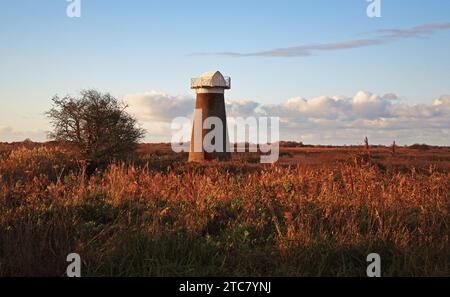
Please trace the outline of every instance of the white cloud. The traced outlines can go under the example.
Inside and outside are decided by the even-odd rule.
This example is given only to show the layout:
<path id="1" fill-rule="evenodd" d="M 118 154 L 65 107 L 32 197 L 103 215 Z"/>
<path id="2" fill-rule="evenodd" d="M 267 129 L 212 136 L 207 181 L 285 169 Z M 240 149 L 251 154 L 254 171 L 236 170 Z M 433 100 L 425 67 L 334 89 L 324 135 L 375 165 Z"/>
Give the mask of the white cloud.
<path id="1" fill-rule="evenodd" d="M 230 100 L 226 100 L 226 104 L 227 116 L 236 117 L 245 117 L 253 115 L 257 112 L 259 104 L 259 103 L 249 100 L 236 100 L 232 101 Z"/>
<path id="2" fill-rule="evenodd" d="M 139 94 L 132 94 L 128 95 L 123 98 L 124 102 L 129 105 L 128 111 L 143 119 L 159 121 L 167 121 L 180 116 L 188 116 L 192 113 L 194 106 L 194 98 L 187 96 L 171 96 L 165 93 L 157 91 L 150 91 Z"/>
<path id="3" fill-rule="evenodd" d="M 288 99 L 279 104 L 263 104 L 250 100 L 226 100 L 227 116 L 232 117 L 238 117 L 259 116 L 263 115 L 280 117 L 281 139 L 302 141 L 312 143 L 335 144 L 351 144 L 360 143 L 366 134 L 375 143 L 389 144 L 394 138 L 399 144 L 404 143 L 426 142 L 433 144 L 450 145 L 448 137 L 450 130 L 450 96 L 442 96 L 429 104 L 411 105 L 401 101 L 397 95 L 392 93 L 381 95 L 359 90 L 353 97 L 339 96 L 319 96 L 308 99 L 299 96 Z M 187 96 L 171 96 L 161 92 L 151 91 L 145 93 L 126 96 L 125 100 L 130 106 L 129 110 L 137 116 L 149 131 L 148 141 L 169 141 L 173 132 L 170 128 L 170 121 L 177 116 L 185 116 L 191 119 L 194 106 L 194 98 Z"/>
<path id="4" fill-rule="evenodd" d="M 195 102 L 193 98 L 188 96 L 172 96 L 162 92 L 152 90 L 144 93 L 131 94 L 124 97 L 123 100 L 128 106 L 127 111 L 135 116 L 147 131 L 147 135 L 144 140 L 146 142 L 168 142 L 172 133 L 170 122 L 177 117 L 191 117 L 194 107 Z"/>
<path id="5" fill-rule="evenodd" d="M 372 143 L 389 144 L 395 139 L 399 144 L 408 144 L 420 142 L 443 145 L 450 145 L 450 95 L 444 95 L 426 104 L 411 105 L 402 100 L 395 94 L 380 95 L 364 91 L 359 91 L 353 97 L 341 96 L 319 96 L 307 99 L 301 96 L 290 98 L 278 104 L 262 104 L 252 100 L 226 100 L 227 115 L 231 117 L 268 116 L 280 116 L 280 137 L 284 140 L 293 140 L 316 144 L 354 144 L 361 143 L 363 138 L 367 135 Z M 150 91 L 144 93 L 127 95 L 123 99 L 129 106 L 128 111 L 135 116 L 148 132 L 145 142 L 168 142 L 175 131 L 171 130 L 171 121 L 177 117 L 186 117 L 191 119 L 195 105 L 195 100 L 193 96 L 184 95 L 174 96 L 159 91 Z M 0 126 L 0 141 L 21 141 L 27 138 L 37 141 L 46 141 L 46 133 L 42 130 L 21 131 L 8 126 Z"/>
<path id="6" fill-rule="evenodd" d="M 382 97 L 378 95 L 369 92 L 359 91 L 355 96 L 352 101 L 352 106 L 354 114 L 359 118 L 370 119 L 374 119 L 382 117 L 389 117 L 390 115 L 389 110 L 388 110 L 391 104 L 391 100 L 384 96 Z"/>
<path id="7" fill-rule="evenodd" d="M 379 117 L 390 117 L 389 107 L 391 106 L 393 98 L 398 98 L 392 94 L 381 96 L 368 92 L 360 91 L 352 98 L 341 96 L 321 96 L 312 98 L 308 100 L 302 97 L 297 97 L 291 98 L 279 105 L 267 105 L 260 108 L 264 110 L 269 114 L 284 115 L 285 118 L 306 118 L 336 120 L 345 120 L 347 121 L 357 119 L 375 119 Z"/>
<path id="8" fill-rule="evenodd" d="M 436 106 L 450 106 L 450 95 L 444 95 L 439 98 L 433 101 L 433 105 Z"/>
<path id="9" fill-rule="evenodd" d="M 174 96 L 169 95 L 163 92 L 153 90 L 144 93 L 127 95 L 122 99 L 128 106 L 127 111 L 136 116 L 143 126 L 148 131 L 148 135 L 144 141 L 157 142 L 166 142 L 170 140 L 170 136 L 173 132 L 170 125 L 172 120 L 177 117 L 185 117 L 192 119 L 193 113 L 195 106 L 195 101 L 194 97 L 182 95 Z M 259 104 L 253 101 L 247 100 L 227 101 L 226 106 L 228 116 L 239 117 L 245 117 L 253 115 Z"/>

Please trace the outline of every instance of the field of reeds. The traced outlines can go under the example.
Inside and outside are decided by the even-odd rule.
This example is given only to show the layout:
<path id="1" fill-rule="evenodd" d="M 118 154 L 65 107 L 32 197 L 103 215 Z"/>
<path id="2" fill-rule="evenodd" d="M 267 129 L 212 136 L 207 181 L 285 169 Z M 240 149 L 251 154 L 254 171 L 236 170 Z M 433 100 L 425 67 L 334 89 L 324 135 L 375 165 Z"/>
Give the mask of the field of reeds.
<path id="1" fill-rule="evenodd" d="M 234 161 L 226 163 L 186 164 L 187 155 L 171 153 L 168 145 L 141 145 L 137 154 L 127 162 L 113 164 L 88 176 L 73 149 L 64 145 L 22 143 L 18 144 L 0 144 L 0 276 L 65 276 L 67 254 L 75 252 L 82 256 L 82 276 L 366 276 L 368 253 L 378 253 L 382 258 L 382 276 L 450 276 L 449 214 L 450 208 L 450 150 L 446 148 L 418 147 L 400 148 L 394 153 L 388 148 L 373 148 L 369 153 L 360 147 L 282 147 L 280 163 L 273 165 L 260 165 L 255 154 L 236 155 Z"/>

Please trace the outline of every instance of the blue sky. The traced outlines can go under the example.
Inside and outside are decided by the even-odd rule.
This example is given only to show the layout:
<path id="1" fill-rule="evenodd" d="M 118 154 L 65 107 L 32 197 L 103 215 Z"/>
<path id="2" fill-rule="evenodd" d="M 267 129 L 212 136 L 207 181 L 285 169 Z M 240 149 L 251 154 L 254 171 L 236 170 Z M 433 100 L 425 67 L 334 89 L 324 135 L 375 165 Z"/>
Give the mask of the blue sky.
<path id="1" fill-rule="evenodd" d="M 232 100 L 249 100 L 264 105 L 278 105 L 293 97 L 313 98 L 319 96 L 354 96 L 360 90 L 382 95 L 389 93 L 397 94 L 396 104 L 418 104 L 431 105 L 434 100 L 450 93 L 450 29 L 434 29 L 427 33 L 407 38 L 395 38 L 391 41 L 377 45 L 336 50 L 314 51 L 308 56 L 289 57 L 252 55 L 244 56 L 216 55 L 212 53 L 230 52 L 243 54 L 266 52 L 274 49 L 337 43 L 365 39 L 376 39 L 383 29 L 409 29 L 429 24 L 450 23 L 450 0 L 382 0 L 382 18 L 368 18 L 366 14 L 367 2 L 363 0 L 266 1 L 262 0 L 219 1 L 81 0 L 81 18 L 68 18 L 66 14 L 67 1 L 63 0 L 0 0 L 0 127 L 4 129 L 3 140 L 13 140 L 29 136 L 42 141 L 43 131 L 50 129 L 43 112 L 49 108 L 52 95 L 77 94 L 81 89 L 92 88 L 109 92 L 118 97 L 154 91 L 164 92 L 171 98 L 178 96 L 194 96 L 189 87 L 189 79 L 205 71 L 217 69 L 232 77 L 233 87 L 226 97 Z M 445 122 L 437 135 L 434 130 L 420 132 L 433 134 L 423 137 L 424 141 L 450 145 L 449 140 L 442 140 L 448 130 Z M 329 142 L 318 137 L 316 142 Z M 195 53 L 209 53 L 205 55 L 191 55 Z M 146 125 L 152 127 L 150 120 Z"/>

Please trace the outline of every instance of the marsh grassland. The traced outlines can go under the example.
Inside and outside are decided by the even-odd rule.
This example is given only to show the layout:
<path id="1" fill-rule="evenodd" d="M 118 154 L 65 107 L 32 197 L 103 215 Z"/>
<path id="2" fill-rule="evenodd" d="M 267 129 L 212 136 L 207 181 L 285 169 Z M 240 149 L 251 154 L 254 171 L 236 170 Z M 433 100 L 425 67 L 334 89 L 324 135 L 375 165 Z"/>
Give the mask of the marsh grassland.
<path id="1" fill-rule="evenodd" d="M 69 146 L 55 143 L 39 144 L 27 143 L 0 144 L 0 276 L 64 276 L 67 264 L 66 256 L 74 251 L 82 256 L 82 276 L 366 276 L 366 256 L 373 251 L 381 255 L 383 276 L 450 276 L 449 216 L 450 204 L 450 149 L 424 146 L 399 147 L 394 155 L 388 147 L 374 147 L 368 152 L 361 147 L 310 147 L 282 146 L 280 161 L 275 165 L 260 165 L 255 154 L 236 155 L 231 163 L 186 164 L 187 154 L 173 154 L 169 146 L 164 144 L 140 145 L 137 154 L 124 163 L 110 164 L 90 175 L 84 171 L 82 162 L 77 161 L 77 153 Z"/>

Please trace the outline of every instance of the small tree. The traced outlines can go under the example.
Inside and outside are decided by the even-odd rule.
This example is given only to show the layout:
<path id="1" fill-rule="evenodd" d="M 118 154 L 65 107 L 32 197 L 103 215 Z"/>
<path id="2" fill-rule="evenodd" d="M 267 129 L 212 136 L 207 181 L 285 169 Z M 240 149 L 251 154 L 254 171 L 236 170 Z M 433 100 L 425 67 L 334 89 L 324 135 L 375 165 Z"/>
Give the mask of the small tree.
<path id="1" fill-rule="evenodd" d="M 74 143 L 77 145 L 83 158 L 89 163 L 88 168 L 92 169 L 104 165 L 113 160 L 118 160 L 126 158 L 129 154 L 133 152 L 139 140 L 143 138 L 145 134 L 145 130 L 137 127 L 137 120 L 125 112 L 127 105 L 119 101 L 107 93 L 103 94 L 94 90 L 83 90 L 79 98 L 67 96 L 63 98 L 56 96 L 52 99 L 53 103 L 53 107 L 47 112 L 53 126 L 53 131 L 48 136 L 57 141 L 66 141 Z"/>

